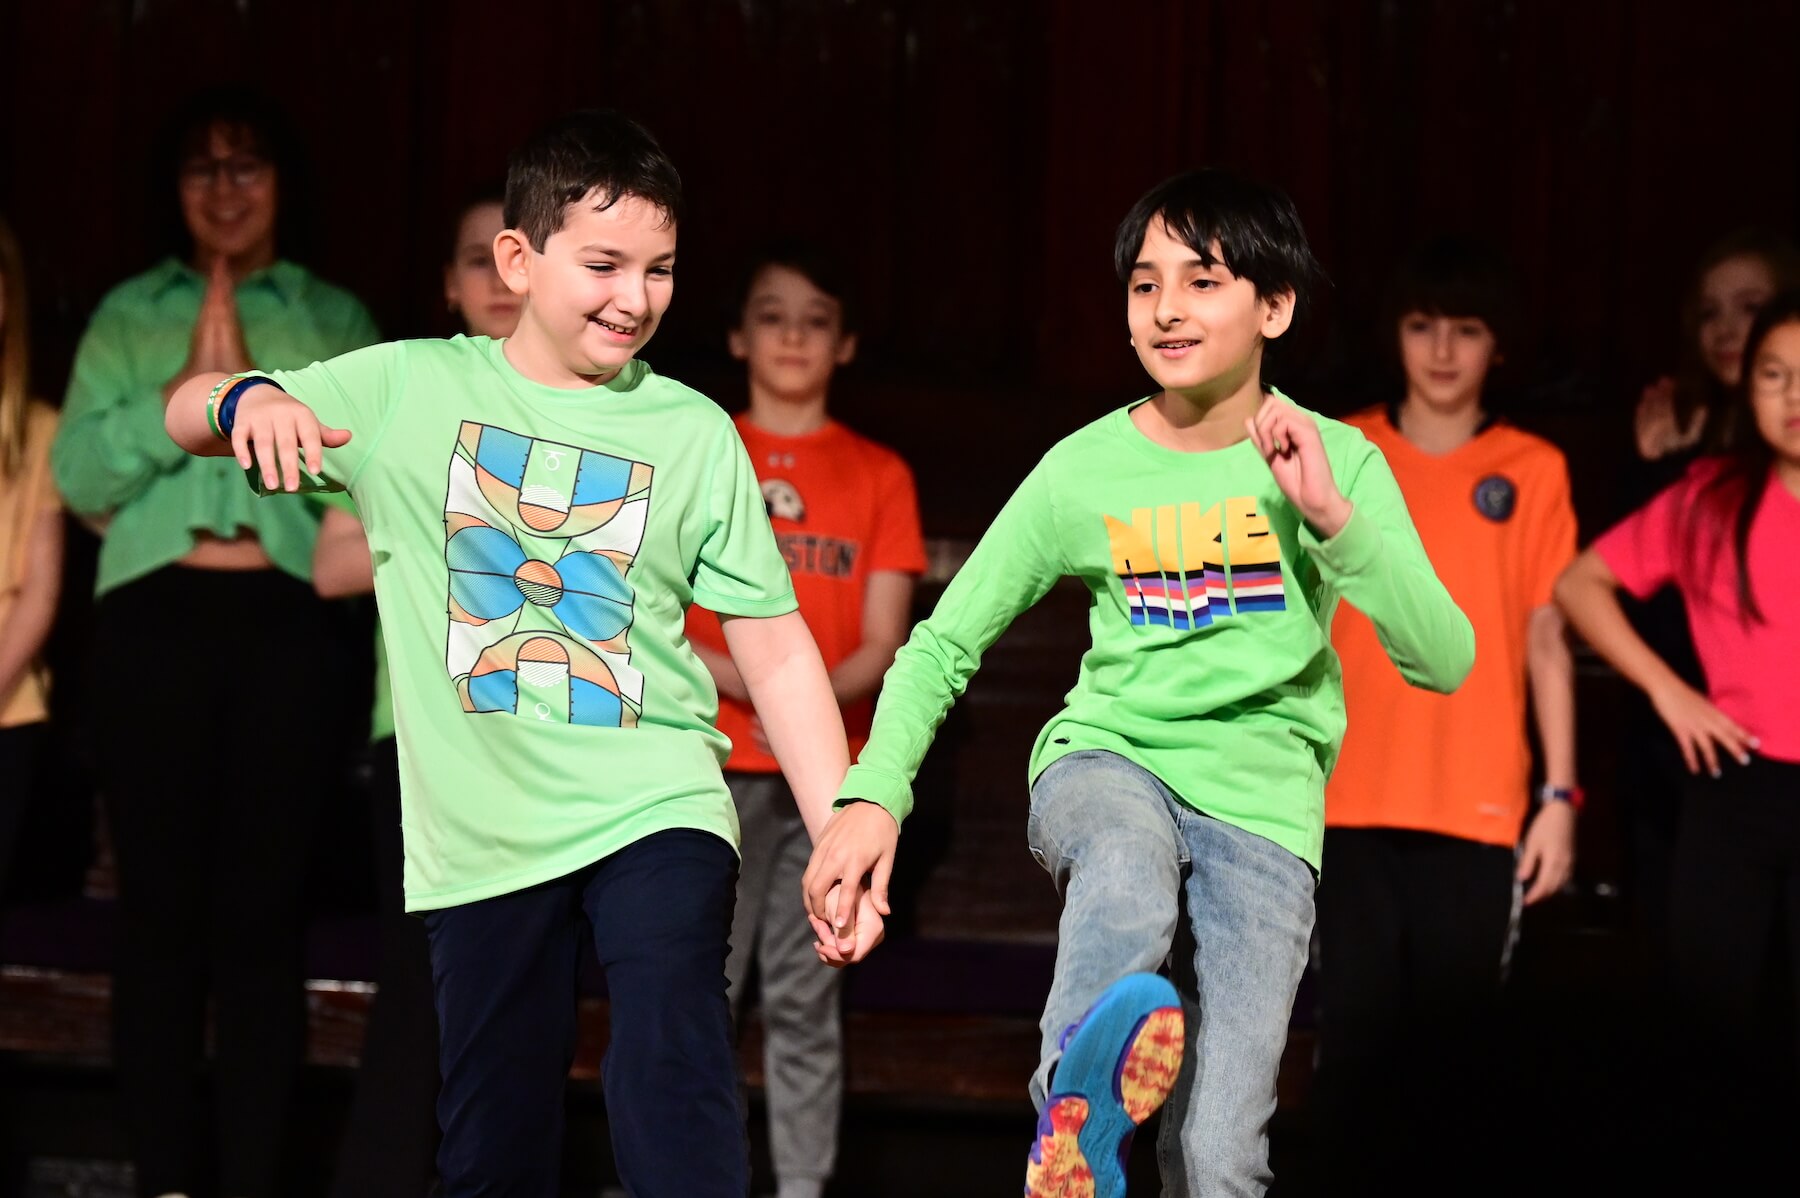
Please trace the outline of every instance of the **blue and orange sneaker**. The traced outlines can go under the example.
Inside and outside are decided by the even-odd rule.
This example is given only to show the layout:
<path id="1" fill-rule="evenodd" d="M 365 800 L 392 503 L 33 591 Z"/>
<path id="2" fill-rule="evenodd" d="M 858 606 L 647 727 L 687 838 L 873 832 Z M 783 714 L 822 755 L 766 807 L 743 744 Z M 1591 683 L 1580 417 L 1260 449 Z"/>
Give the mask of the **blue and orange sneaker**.
<path id="1" fill-rule="evenodd" d="M 1027 1198 L 1125 1198 L 1126 1166 L 1134 1131 L 1164 1102 L 1175 1084 L 1183 1054 L 1184 1016 L 1173 984 L 1152 973 L 1128 975 L 1108 988 L 1081 1019 L 1063 1033 L 1063 1053 L 1054 1073 L 1029 1159 L 1024 1193 Z"/>

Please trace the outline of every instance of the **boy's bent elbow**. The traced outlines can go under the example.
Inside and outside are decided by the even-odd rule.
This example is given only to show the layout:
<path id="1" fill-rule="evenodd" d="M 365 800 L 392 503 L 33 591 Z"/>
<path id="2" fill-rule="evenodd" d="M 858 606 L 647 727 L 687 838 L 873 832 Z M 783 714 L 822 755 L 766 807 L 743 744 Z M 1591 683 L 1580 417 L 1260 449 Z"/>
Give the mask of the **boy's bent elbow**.
<path id="1" fill-rule="evenodd" d="M 1452 646 L 1445 652 L 1428 656 L 1415 670 L 1406 672 L 1407 681 L 1417 688 L 1448 695 L 1459 689 L 1472 671 L 1476 653 L 1475 637 L 1471 622 L 1458 610 L 1459 626 Z"/>
<path id="2" fill-rule="evenodd" d="M 190 443 L 188 437 L 184 435 L 186 423 L 183 419 L 184 403 L 183 389 L 178 389 L 165 406 L 163 423 L 165 432 L 172 441 L 187 453 L 194 454 L 198 452 L 198 447 Z"/>
<path id="3" fill-rule="evenodd" d="M 1441 680 L 1442 685 L 1436 688 L 1441 693 L 1447 694 L 1454 693 L 1465 682 L 1472 671 L 1476 658 L 1476 641 L 1472 626 L 1465 616 L 1463 620 L 1463 632 L 1457 652 Z"/>
<path id="4" fill-rule="evenodd" d="M 231 451 L 229 443 L 222 441 L 213 431 L 204 414 L 207 399 L 214 385 L 228 376 L 222 374 L 194 375 L 166 393 L 163 415 L 163 427 L 169 438 L 185 452 L 198 456 L 223 456 Z"/>

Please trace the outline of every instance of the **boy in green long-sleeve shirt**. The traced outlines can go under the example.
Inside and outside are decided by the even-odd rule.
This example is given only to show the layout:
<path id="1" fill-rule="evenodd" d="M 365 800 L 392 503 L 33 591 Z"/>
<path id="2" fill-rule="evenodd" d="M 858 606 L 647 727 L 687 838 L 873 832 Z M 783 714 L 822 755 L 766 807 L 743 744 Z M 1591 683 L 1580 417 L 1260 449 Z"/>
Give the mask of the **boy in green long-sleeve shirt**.
<path id="1" fill-rule="evenodd" d="M 1161 392 L 1103 417 L 1054 446 L 1019 488 L 886 676 L 872 735 L 839 799 L 877 803 L 902 820 L 911 806 L 910 783 L 945 713 L 1005 627 L 1065 575 L 1089 586 L 1091 644 L 1064 709 L 1042 732 L 1032 755 L 1028 842 L 1064 897 L 1057 964 L 1042 1023 L 1042 1061 L 1030 1088 L 1042 1115 L 1027 1171 L 1027 1195 L 1122 1194 L 1129 1134 L 1169 1094 L 1160 1150 L 1167 1195 L 1263 1194 L 1269 1182 L 1266 1131 L 1294 993 L 1306 958 L 1323 828 L 1323 788 L 1346 729 L 1341 674 L 1327 633 L 1339 598 L 1370 616 L 1390 657 L 1413 685 L 1451 692 L 1473 665 L 1472 628 L 1433 573 L 1386 461 L 1359 431 L 1301 409 L 1260 381 L 1265 342 L 1286 332 L 1315 263 L 1290 200 L 1275 189 L 1210 170 L 1178 176 L 1146 194 L 1122 223 L 1114 252 L 1134 348 Z M 879 893 L 892 862 L 854 853 L 827 830 L 807 877 L 808 906 L 823 916 L 829 880 L 873 871 Z M 1185 1046 L 1164 983 L 1133 977 L 1168 965 L 1182 918 L 1188 933 L 1172 973 L 1185 999 Z"/>

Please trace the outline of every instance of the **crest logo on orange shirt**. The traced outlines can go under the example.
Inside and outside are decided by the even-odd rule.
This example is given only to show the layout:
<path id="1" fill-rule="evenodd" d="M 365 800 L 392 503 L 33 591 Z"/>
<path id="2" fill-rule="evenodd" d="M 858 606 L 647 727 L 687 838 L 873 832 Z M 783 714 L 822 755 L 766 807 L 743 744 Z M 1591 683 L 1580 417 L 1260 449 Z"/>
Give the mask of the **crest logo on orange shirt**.
<path id="1" fill-rule="evenodd" d="M 1478 512 L 1489 520 L 1499 523 L 1509 520 L 1514 513 L 1517 499 L 1517 487 L 1510 478 L 1500 474 L 1493 474 L 1482 478 L 1476 485 L 1473 495 L 1474 504 Z"/>

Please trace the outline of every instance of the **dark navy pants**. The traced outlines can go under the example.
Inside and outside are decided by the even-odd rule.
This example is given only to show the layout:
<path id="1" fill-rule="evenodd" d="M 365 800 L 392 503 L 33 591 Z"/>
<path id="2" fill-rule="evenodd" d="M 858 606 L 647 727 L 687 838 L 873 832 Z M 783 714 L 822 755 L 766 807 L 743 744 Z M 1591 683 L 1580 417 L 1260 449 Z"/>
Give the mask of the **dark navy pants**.
<path id="1" fill-rule="evenodd" d="M 651 835 L 574 874 L 518 892 L 426 913 L 441 1037 L 439 1119 L 443 1134 L 439 1163 L 444 1198 L 555 1198 L 559 1185 L 565 1083 L 575 1050 L 578 941 L 591 928 L 611 1000 L 611 1039 L 602 1072 L 607 1115 L 621 1179 L 632 1198 L 743 1198 L 748 1188 L 747 1146 L 741 1116 L 725 971 L 737 871 L 736 853 L 723 839 L 696 830 L 672 830 Z"/>

